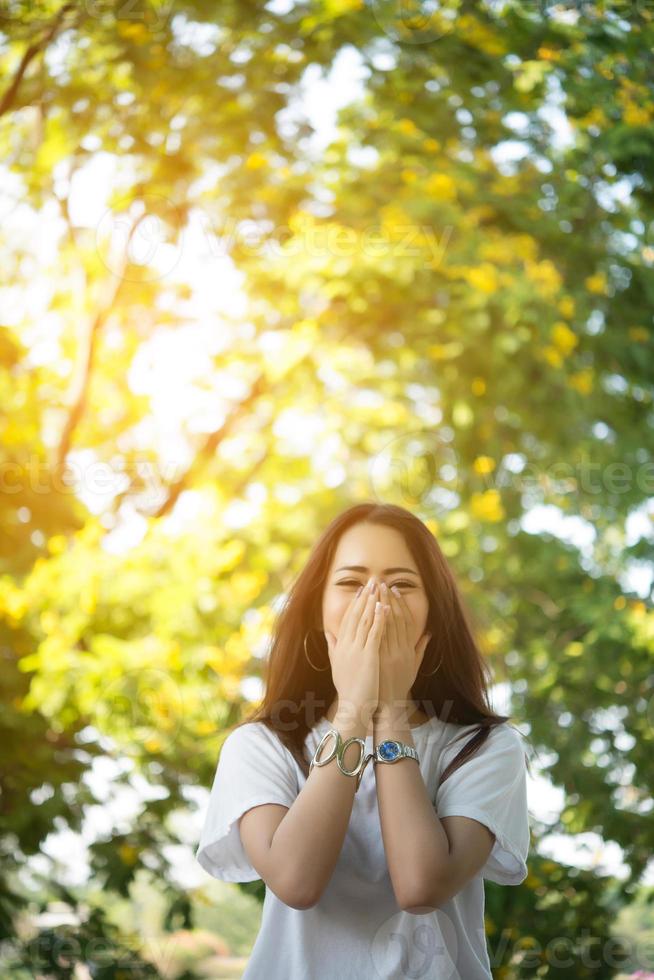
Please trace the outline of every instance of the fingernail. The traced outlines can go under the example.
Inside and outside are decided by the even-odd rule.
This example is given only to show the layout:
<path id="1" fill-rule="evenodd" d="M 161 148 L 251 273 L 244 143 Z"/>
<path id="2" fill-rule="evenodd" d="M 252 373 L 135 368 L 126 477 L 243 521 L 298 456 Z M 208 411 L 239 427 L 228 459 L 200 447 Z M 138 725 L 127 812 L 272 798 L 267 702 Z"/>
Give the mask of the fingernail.
<path id="1" fill-rule="evenodd" d="M 360 586 L 356 594 L 358 596 L 360 595 L 363 590 L 363 586 Z"/>
<path id="2" fill-rule="evenodd" d="M 400 595 L 400 591 L 396 586 L 392 586 L 391 589 L 391 590 L 395 595 L 399 597 Z"/>

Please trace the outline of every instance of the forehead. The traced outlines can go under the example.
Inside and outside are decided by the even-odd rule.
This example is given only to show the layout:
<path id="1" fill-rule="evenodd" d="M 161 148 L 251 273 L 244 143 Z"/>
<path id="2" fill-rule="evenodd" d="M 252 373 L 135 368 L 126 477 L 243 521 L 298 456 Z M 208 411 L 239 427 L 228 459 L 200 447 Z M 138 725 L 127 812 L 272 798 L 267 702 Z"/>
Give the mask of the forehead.
<path id="1" fill-rule="evenodd" d="M 341 536 L 336 549 L 332 566 L 334 570 L 344 565 L 356 565 L 365 566 L 372 572 L 379 573 L 391 566 L 400 566 L 418 572 L 416 564 L 401 533 L 395 529 L 379 525 L 359 524 L 350 528 Z"/>

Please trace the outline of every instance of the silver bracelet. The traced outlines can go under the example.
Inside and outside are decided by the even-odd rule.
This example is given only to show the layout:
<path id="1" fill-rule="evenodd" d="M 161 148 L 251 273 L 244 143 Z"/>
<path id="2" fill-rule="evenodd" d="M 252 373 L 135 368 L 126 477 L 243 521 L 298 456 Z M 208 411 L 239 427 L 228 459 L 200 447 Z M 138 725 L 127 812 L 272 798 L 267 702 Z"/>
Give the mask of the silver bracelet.
<path id="1" fill-rule="evenodd" d="M 363 773 L 368 762 L 373 757 L 373 753 L 365 754 L 365 739 L 358 737 L 351 737 L 344 741 L 337 729 L 333 728 L 324 734 L 315 752 L 309 768 L 310 773 L 314 765 L 321 766 L 326 765 L 335 757 L 340 770 L 344 775 L 356 777 L 356 788 L 354 792 L 358 791 Z M 343 764 L 344 754 L 351 743 L 356 743 L 361 747 L 360 756 L 356 766 L 351 770 L 346 769 Z M 319 759 L 322 748 L 326 741 L 331 736 L 335 739 L 334 744 L 330 753 L 325 759 Z"/>

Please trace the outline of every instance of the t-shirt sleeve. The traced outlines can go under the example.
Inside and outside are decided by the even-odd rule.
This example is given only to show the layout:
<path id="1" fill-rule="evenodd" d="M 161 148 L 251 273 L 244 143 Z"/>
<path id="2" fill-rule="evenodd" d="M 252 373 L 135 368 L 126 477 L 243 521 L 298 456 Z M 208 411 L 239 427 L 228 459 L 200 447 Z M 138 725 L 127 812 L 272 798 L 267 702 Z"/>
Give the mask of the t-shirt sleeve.
<path id="1" fill-rule="evenodd" d="M 439 786 L 435 803 L 437 817 L 457 815 L 469 817 L 486 825 L 496 836 L 491 853 L 479 873 L 485 879 L 504 885 L 519 885 L 528 875 L 527 863 L 530 840 L 529 814 L 527 801 L 526 758 L 521 736 L 510 726 L 502 724 L 492 729 L 483 745 Z M 442 773 L 463 747 L 474 732 L 473 728 L 469 735 L 447 745 L 443 750 L 439 772 Z"/>
<path id="2" fill-rule="evenodd" d="M 227 736 L 222 745 L 199 843 L 195 858 L 205 870 L 214 877 L 227 882 L 244 882 L 258 880 L 261 876 L 251 864 L 242 845 L 238 824 L 239 817 L 253 806 L 268 803 L 277 803 L 290 807 L 298 795 L 299 789 L 293 756 L 274 733 L 261 722 L 250 722 L 237 727 Z"/>

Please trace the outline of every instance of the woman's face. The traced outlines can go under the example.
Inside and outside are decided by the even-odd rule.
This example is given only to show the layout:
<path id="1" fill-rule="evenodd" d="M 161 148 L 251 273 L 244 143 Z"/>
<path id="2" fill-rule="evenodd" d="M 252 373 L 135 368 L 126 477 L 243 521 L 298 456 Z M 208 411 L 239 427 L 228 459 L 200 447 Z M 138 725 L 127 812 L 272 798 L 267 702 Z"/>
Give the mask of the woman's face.
<path id="1" fill-rule="evenodd" d="M 338 637 L 341 622 L 349 604 L 359 588 L 373 576 L 378 586 L 384 581 L 389 588 L 396 584 L 409 608 L 411 620 L 410 636 L 414 647 L 425 631 L 428 613 L 428 601 L 419 572 L 402 535 L 395 529 L 380 525 L 361 523 L 351 527 L 341 536 L 326 580 L 322 602 L 323 629 Z M 378 590 L 377 597 L 381 598 Z"/>

